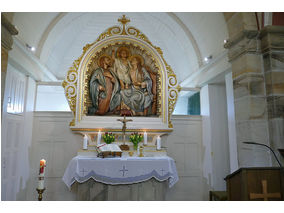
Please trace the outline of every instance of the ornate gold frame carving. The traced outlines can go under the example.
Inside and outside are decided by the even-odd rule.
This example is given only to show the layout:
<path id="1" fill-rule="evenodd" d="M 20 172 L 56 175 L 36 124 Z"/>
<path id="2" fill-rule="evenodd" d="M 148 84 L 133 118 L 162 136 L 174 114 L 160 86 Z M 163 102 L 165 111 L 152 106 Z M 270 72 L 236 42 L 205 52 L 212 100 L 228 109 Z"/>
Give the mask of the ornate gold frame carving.
<path id="1" fill-rule="evenodd" d="M 168 113 L 167 117 L 168 121 L 168 128 L 173 128 L 170 117 L 173 111 L 181 88 L 178 84 L 176 76 L 171 67 L 167 63 L 164 58 L 162 50 L 158 47 L 153 45 L 147 37 L 139 30 L 131 26 L 127 27 L 126 24 L 131 21 L 124 16 L 117 20 L 122 23 L 122 27 L 120 26 L 114 26 L 109 28 L 99 36 L 95 42 L 88 44 L 83 47 L 83 52 L 79 58 L 73 62 L 73 65 L 68 69 L 67 75 L 65 79 L 62 83 L 65 93 L 67 99 L 71 110 L 73 112 L 74 118 L 70 123 L 70 126 L 75 126 L 75 119 L 77 107 L 77 89 L 79 76 L 78 70 L 83 58 L 92 46 L 98 43 L 102 43 L 103 41 L 116 36 L 126 36 L 129 38 L 134 38 L 136 42 L 143 41 L 150 45 L 158 54 L 165 66 L 167 73 L 167 81 L 168 103 L 167 108 Z M 161 86 L 157 86 L 159 96 L 157 104 L 158 113 L 161 113 L 161 108 L 166 106 L 163 106 L 162 100 L 166 100 L 161 97 L 164 93 L 166 88 L 161 88 Z M 80 82 L 83 87 L 78 89 L 82 89 L 86 87 L 88 83 L 85 79 L 88 79 L 88 72 L 85 72 L 83 78 L 84 82 Z M 86 90 L 84 90 L 83 98 L 83 104 L 86 105 L 87 98 L 86 97 Z M 162 79 L 158 77 L 158 85 L 162 84 Z M 80 106 L 79 109 L 80 109 L 85 106 Z M 82 100 L 79 100 L 81 105 Z M 82 116 L 79 111 L 80 117 Z M 159 72 L 163 72 L 160 69 Z M 165 87 L 165 84 L 162 86 Z M 102 46 L 99 48 L 103 48 Z M 167 115 L 163 115 L 164 117 Z M 156 61 L 156 59 L 153 60 Z"/>

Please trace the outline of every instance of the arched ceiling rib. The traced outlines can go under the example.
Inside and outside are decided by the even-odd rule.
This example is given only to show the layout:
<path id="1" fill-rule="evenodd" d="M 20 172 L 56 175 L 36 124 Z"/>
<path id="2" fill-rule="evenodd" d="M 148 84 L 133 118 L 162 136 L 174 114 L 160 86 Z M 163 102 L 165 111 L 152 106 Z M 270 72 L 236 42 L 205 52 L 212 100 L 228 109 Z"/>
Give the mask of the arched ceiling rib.
<path id="1" fill-rule="evenodd" d="M 45 30 L 38 44 L 36 52 L 36 56 L 40 58 L 40 57 L 42 50 L 43 46 L 45 43 L 50 33 L 54 27 L 67 13 L 59 13 L 50 23 L 46 29 Z"/>
<path id="2" fill-rule="evenodd" d="M 182 28 L 190 40 L 190 41 L 192 44 L 195 51 L 196 56 L 198 61 L 199 66 L 202 66 L 203 64 L 202 56 L 201 55 L 200 50 L 197 43 L 192 34 L 185 24 L 178 18 L 178 16 L 171 12 L 167 13 L 178 23 L 176 24 L 179 24 Z"/>

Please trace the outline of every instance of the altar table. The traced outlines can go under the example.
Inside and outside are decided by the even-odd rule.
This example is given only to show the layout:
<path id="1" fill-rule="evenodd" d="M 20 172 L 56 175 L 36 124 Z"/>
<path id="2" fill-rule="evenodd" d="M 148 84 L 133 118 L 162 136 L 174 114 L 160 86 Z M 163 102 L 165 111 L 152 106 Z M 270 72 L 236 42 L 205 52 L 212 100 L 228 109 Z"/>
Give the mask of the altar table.
<path id="1" fill-rule="evenodd" d="M 143 182 L 154 178 L 159 181 L 164 181 L 168 180 L 169 186 L 170 188 L 178 181 L 178 177 L 176 168 L 175 163 L 173 159 L 167 156 L 161 157 L 126 157 L 104 158 L 89 157 L 79 156 L 75 156 L 69 163 L 64 174 L 63 180 L 70 190 L 72 183 L 77 182 L 82 183 L 92 178 L 94 180 L 101 183 L 113 185 L 124 184 L 131 184 Z"/>

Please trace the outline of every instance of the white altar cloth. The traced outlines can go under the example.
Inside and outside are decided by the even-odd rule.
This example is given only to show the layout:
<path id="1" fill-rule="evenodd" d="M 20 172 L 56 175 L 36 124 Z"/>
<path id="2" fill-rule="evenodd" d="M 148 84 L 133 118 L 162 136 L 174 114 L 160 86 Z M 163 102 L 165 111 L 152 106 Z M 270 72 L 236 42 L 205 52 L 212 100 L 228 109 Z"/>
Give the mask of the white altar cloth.
<path id="1" fill-rule="evenodd" d="M 159 181 L 164 181 L 169 179 L 169 187 L 171 187 L 178 181 L 178 177 L 176 168 L 175 163 L 173 159 L 167 156 L 161 157 L 130 157 L 102 158 L 79 156 L 75 156 L 69 163 L 62 179 L 69 189 L 71 189 L 71 185 L 76 181 L 82 183 L 86 181 L 91 178 L 98 182 L 114 185 L 121 184 L 130 184 L 142 182 L 154 178 Z"/>

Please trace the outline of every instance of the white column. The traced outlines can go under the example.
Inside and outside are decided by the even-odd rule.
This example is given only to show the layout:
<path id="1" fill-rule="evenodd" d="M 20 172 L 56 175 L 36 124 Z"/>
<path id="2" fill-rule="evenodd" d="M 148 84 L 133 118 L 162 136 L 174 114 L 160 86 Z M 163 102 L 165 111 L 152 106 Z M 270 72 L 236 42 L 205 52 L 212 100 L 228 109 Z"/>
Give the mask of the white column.
<path id="1" fill-rule="evenodd" d="M 236 128 L 235 117 L 234 98 L 233 82 L 232 77 L 232 71 L 225 76 L 226 87 L 227 105 L 228 125 L 229 144 L 230 162 L 230 169 L 231 173 L 235 171 L 239 168 L 238 163 L 237 143 L 236 138 Z"/>
<path id="2" fill-rule="evenodd" d="M 217 85 L 207 85 L 201 89 L 201 111 L 203 126 L 203 145 L 205 149 L 203 167 L 204 176 L 208 178 L 209 184 L 213 190 L 226 190 L 226 184 L 223 178 L 230 173 L 229 166 L 229 153 L 228 130 L 227 123 L 228 125 L 227 116 L 226 91 L 224 85 Z"/>
<path id="3" fill-rule="evenodd" d="M 204 150 L 203 165 L 203 175 L 209 186 L 210 187 L 212 186 L 212 181 L 213 183 L 212 176 L 212 160 L 211 151 L 212 153 L 211 142 L 212 139 L 211 134 L 211 126 L 210 117 L 209 98 L 209 94 L 208 85 L 202 87 L 200 93 L 200 101 L 202 120 L 202 146 Z M 206 194 L 212 188 L 210 188 L 204 190 Z"/>

